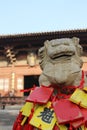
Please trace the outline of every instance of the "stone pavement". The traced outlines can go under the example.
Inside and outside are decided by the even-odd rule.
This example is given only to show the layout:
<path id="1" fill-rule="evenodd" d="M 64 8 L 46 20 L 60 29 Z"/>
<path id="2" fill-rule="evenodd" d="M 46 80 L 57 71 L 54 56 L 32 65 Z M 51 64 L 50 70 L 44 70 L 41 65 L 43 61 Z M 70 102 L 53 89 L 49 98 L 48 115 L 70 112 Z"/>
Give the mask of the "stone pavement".
<path id="1" fill-rule="evenodd" d="M 0 130 L 12 130 L 12 126 L 0 126 Z"/>
<path id="2" fill-rule="evenodd" d="M 0 109 L 0 130 L 12 130 L 12 127 L 16 117 L 18 115 L 19 111 L 23 105 L 13 105 L 9 106 L 5 106 L 7 107 L 4 109 Z"/>

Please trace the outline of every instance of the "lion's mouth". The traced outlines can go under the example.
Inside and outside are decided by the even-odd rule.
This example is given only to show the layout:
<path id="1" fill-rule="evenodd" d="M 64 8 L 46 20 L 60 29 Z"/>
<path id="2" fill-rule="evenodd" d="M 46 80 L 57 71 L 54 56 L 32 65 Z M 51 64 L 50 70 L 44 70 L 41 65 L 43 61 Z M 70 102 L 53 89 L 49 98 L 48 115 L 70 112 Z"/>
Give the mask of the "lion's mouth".
<path id="1" fill-rule="evenodd" d="M 58 55 L 58 53 L 51 56 L 51 59 L 55 60 L 59 59 L 58 60 L 62 58 L 69 58 L 70 60 L 70 57 L 74 55 L 74 52 L 68 52 L 66 53 L 59 53 Z"/>

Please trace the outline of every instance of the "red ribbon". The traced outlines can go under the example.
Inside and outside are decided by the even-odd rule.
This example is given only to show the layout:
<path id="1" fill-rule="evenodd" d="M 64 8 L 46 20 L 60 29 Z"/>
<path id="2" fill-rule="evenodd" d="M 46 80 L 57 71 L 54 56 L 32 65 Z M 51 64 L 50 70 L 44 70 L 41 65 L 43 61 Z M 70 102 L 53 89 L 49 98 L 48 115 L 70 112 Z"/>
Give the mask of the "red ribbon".
<path id="1" fill-rule="evenodd" d="M 28 89 L 21 89 L 20 92 L 28 92 L 35 89 L 36 87 L 34 84 L 33 87 Z"/>
<path id="2" fill-rule="evenodd" d="M 24 125 L 22 129 L 23 130 L 34 130 L 34 127 L 29 124 L 30 123 L 28 123 Z"/>
<path id="3" fill-rule="evenodd" d="M 20 112 L 15 122 L 14 121 L 13 129 L 11 130 L 22 130 L 21 122 L 23 118 L 23 116 L 21 112 Z"/>

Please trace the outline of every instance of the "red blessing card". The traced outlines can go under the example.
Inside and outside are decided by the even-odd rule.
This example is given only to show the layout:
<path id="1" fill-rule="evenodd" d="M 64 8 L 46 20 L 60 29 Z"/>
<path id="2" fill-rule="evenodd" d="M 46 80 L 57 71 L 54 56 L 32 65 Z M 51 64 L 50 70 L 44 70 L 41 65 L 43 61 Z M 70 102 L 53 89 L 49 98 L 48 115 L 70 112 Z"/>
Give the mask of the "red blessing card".
<path id="1" fill-rule="evenodd" d="M 71 125 L 71 127 L 72 125 L 74 129 L 75 127 L 75 129 L 80 127 L 84 122 L 84 117 L 83 119 L 79 119 L 70 123 Z"/>
<path id="2" fill-rule="evenodd" d="M 83 124 L 85 124 L 87 121 L 87 109 L 83 108 L 80 108 L 81 111 L 84 118 L 82 119 L 76 120 L 78 121 L 71 122 L 71 125 L 75 128 L 77 128 Z"/>
<path id="3" fill-rule="evenodd" d="M 84 123 L 86 123 L 87 121 L 87 109 L 83 108 L 81 108 L 81 111 L 84 117 Z"/>
<path id="4" fill-rule="evenodd" d="M 69 122 L 73 121 L 80 119 L 83 119 L 83 116 L 79 107 L 75 104 L 71 102 L 67 99 L 60 99 L 62 100 L 55 101 L 53 104 L 54 110 L 56 114 L 57 120 L 58 118 L 58 123 L 60 124 L 71 123 Z"/>
<path id="5" fill-rule="evenodd" d="M 51 96 L 53 92 L 53 88 L 45 87 L 41 86 L 43 87 L 36 87 L 30 94 L 27 98 L 26 101 L 30 102 L 41 103 L 42 104 L 47 103 Z"/>
<path id="6" fill-rule="evenodd" d="M 84 117 L 85 121 L 87 121 L 87 109 L 83 108 L 81 108 L 82 113 Z"/>

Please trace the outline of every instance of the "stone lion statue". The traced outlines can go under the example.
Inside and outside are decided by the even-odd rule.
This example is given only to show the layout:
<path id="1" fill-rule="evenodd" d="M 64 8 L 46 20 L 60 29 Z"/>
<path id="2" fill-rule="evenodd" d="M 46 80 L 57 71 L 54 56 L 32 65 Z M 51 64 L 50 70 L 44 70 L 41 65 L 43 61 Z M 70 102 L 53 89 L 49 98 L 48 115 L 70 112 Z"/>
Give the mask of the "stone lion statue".
<path id="1" fill-rule="evenodd" d="M 43 47 L 39 49 L 40 65 L 40 66 L 42 70 L 42 74 L 40 76 L 39 81 L 40 85 L 44 85 L 47 86 L 51 84 L 55 84 L 61 87 L 62 86 L 67 86 L 71 85 L 71 86 L 75 85 L 79 85 L 82 77 L 82 73 L 81 69 L 83 64 L 81 57 L 83 51 L 81 45 L 79 43 L 79 38 L 74 37 L 72 38 L 66 38 L 56 39 L 48 41 L 48 40 L 44 42 L 44 46 Z M 87 86 L 87 81 L 85 78 L 85 83 Z"/>
<path id="2" fill-rule="evenodd" d="M 20 111 L 20 112 L 13 126 L 13 130 L 64 130 L 73 130 L 82 129 L 84 126 L 83 130 L 85 130 L 85 126 L 87 129 L 87 122 L 84 120 L 84 121 L 84 125 L 83 122 L 83 116 L 80 107 L 77 106 L 83 104 L 83 109 L 86 111 L 84 115 L 84 119 L 87 114 L 87 106 L 87 102 L 85 98 L 83 98 L 85 94 L 87 99 L 87 90 L 86 88 L 86 93 L 84 92 L 83 87 L 87 87 L 87 80 L 84 74 L 84 71 L 82 71 L 82 67 L 83 63 L 81 57 L 83 51 L 82 48 L 79 43 L 79 38 L 74 37 L 72 38 L 68 38 L 56 39 L 48 41 L 48 40 L 44 42 L 44 46 L 40 48 L 38 53 L 40 60 L 40 66 L 42 70 L 42 74 L 40 75 L 39 80 L 40 87 L 35 86 L 31 88 L 31 92 L 27 99 L 25 104 Z M 75 92 L 79 90 L 80 91 L 80 95 L 79 93 L 74 96 L 76 96 L 74 99 L 79 96 L 80 99 L 75 101 L 75 103 L 71 103 L 70 98 L 74 93 Z M 82 93 L 85 93 L 82 98 L 81 99 Z M 86 110 L 84 107 L 84 106 L 86 106 Z M 75 104 L 77 101 L 77 105 Z M 78 122 L 82 123 L 82 124 L 78 124 L 80 123 Z M 77 123 L 76 121 L 77 118 Z"/>

